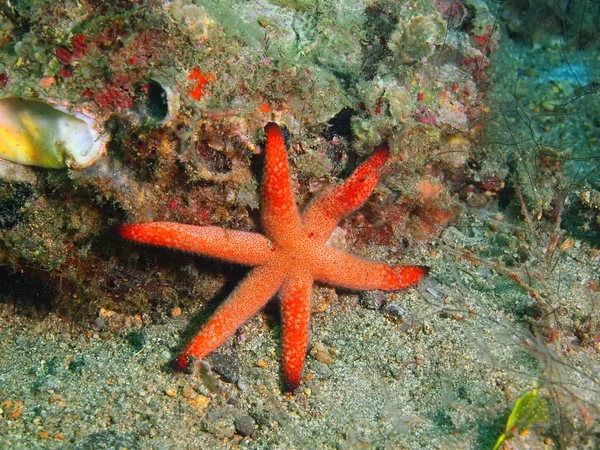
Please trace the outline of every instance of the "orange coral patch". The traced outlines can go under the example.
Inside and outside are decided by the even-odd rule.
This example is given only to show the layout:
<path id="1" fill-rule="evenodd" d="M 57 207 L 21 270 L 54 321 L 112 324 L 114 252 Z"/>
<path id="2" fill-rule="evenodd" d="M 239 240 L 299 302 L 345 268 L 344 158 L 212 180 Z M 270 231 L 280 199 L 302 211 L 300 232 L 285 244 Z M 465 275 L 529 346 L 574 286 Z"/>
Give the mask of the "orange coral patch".
<path id="1" fill-rule="evenodd" d="M 187 78 L 190 80 L 195 80 L 196 84 L 194 88 L 190 93 L 191 97 L 196 100 L 200 100 L 205 93 L 204 89 L 206 85 L 210 82 L 216 81 L 216 77 L 214 75 L 207 73 L 203 73 L 199 68 L 195 67 Z"/>

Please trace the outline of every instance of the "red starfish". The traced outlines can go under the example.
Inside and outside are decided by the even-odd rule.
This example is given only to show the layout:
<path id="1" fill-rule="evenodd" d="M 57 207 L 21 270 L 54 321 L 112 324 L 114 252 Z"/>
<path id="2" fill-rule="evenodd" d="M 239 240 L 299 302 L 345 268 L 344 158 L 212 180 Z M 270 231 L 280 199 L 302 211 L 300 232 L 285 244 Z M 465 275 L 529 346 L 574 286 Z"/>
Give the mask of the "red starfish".
<path id="1" fill-rule="evenodd" d="M 393 266 L 361 259 L 327 245 L 327 240 L 343 216 L 359 208 L 372 192 L 379 179 L 379 170 L 388 159 L 387 145 L 380 146 L 343 184 L 330 188 L 311 202 L 301 216 L 294 202 L 284 141 L 279 127 L 272 122 L 265 126 L 266 137 L 266 158 L 262 199 L 262 219 L 265 235 L 210 226 L 203 227 L 167 222 L 157 222 L 120 225 L 116 231 L 121 237 L 138 242 L 172 248 L 254 267 L 245 279 L 219 308 L 176 360 L 176 366 L 181 369 L 187 367 L 190 357 L 204 358 L 223 343 L 245 322 L 262 308 L 273 295 L 279 293 L 283 322 L 283 372 L 287 387 L 293 391 L 300 383 L 308 341 L 313 280 L 344 288 L 394 290 L 414 285 L 427 274 L 429 268 L 422 266 Z"/>

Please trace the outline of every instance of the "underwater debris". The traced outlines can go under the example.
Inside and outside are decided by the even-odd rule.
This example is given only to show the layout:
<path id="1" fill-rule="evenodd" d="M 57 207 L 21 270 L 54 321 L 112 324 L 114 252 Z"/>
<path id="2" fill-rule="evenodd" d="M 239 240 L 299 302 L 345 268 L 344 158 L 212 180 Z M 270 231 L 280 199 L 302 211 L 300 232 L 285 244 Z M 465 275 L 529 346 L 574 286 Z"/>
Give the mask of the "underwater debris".
<path id="1" fill-rule="evenodd" d="M 41 101 L 16 97 L 7 97 L 0 100 L 0 157 L 22 164 L 55 169 L 65 168 L 82 169 L 88 167 L 104 154 L 107 140 L 92 117 L 81 113 L 67 112 L 65 108 Z"/>

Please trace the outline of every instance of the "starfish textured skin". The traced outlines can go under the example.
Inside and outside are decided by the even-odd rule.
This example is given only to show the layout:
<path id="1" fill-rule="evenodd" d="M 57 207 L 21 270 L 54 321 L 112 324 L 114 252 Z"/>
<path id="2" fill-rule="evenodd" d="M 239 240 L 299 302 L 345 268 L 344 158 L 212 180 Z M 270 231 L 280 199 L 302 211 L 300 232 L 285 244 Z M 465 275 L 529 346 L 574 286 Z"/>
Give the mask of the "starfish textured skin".
<path id="1" fill-rule="evenodd" d="M 269 122 L 265 127 L 266 141 L 261 217 L 265 235 L 210 226 L 195 226 L 169 222 L 155 222 L 119 225 L 116 232 L 122 237 L 132 241 L 184 251 L 253 267 L 245 278 L 186 347 L 174 364 L 182 370 L 189 364 L 189 357 L 204 358 L 223 343 L 244 323 L 255 314 L 278 292 L 280 298 L 283 326 L 283 373 L 287 388 L 293 392 L 300 383 L 308 342 L 313 281 L 356 290 L 396 290 L 414 285 L 428 273 L 428 267 L 414 265 L 394 266 L 358 258 L 328 245 L 327 241 L 341 219 L 361 206 L 371 194 L 379 179 L 379 171 L 388 159 L 387 145 L 380 146 L 344 183 L 330 188 L 312 200 L 301 215 L 294 201 L 284 140 L 279 126 Z"/>

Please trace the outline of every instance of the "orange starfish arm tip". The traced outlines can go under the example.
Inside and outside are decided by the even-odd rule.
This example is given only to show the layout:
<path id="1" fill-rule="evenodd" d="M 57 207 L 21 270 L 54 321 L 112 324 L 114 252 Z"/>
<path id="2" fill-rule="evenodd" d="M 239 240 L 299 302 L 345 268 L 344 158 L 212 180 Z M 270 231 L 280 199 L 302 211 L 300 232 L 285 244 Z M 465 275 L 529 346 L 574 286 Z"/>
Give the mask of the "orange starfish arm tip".
<path id="1" fill-rule="evenodd" d="M 280 140 L 282 145 L 283 144 L 283 140 L 280 128 L 276 123 L 272 122 L 268 122 L 265 126 L 264 129 L 267 136 L 267 139 L 276 140 Z"/>
<path id="2" fill-rule="evenodd" d="M 266 139 L 265 152 L 265 165 L 263 181 L 262 202 L 262 220 L 265 233 L 272 240 L 277 243 L 288 243 L 297 237 L 300 229 L 300 216 L 293 197 L 285 143 L 279 126 L 271 122 L 265 126 Z"/>
<path id="3" fill-rule="evenodd" d="M 276 292 L 282 284 L 284 273 L 274 268 L 266 266 L 260 266 L 251 270 L 244 280 L 210 318 L 204 326 L 189 343 L 175 363 L 177 368 L 186 368 L 190 356 L 201 360 L 222 344 L 241 326 L 251 317 L 259 311 Z"/>
<path id="4" fill-rule="evenodd" d="M 303 215 L 303 222 L 306 230 L 317 242 L 325 242 L 336 227 L 339 221 L 346 215 L 360 207 L 372 193 L 379 180 L 379 171 L 387 160 L 389 153 L 387 144 L 383 144 L 364 162 L 359 166 L 345 182 L 330 189 L 310 203 Z"/>
<path id="5" fill-rule="evenodd" d="M 312 288 L 312 277 L 310 273 L 299 271 L 284 282 L 280 291 L 281 310 L 283 326 L 282 346 L 284 379 L 287 390 L 292 391 L 296 390 L 301 381 L 304 362 L 308 343 Z"/>
<path id="6" fill-rule="evenodd" d="M 429 272 L 429 267 L 417 265 L 405 265 L 401 266 L 388 266 L 384 278 L 384 283 L 381 289 L 392 290 L 400 289 L 412 286 L 418 284 L 420 280 L 427 276 Z"/>
<path id="7" fill-rule="evenodd" d="M 171 366 L 174 370 L 179 371 L 183 371 L 188 367 L 189 363 L 189 359 L 187 355 L 183 354 L 181 356 L 171 362 Z"/>
<path id="8" fill-rule="evenodd" d="M 393 266 L 360 258 L 326 245 L 321 252 L 316 255 L 316 262 L 313 268 L 313 272 L 316 280 L 336 286 L 359 290 L 395 290 L 405 288 L 416 284 L 428 274 L 428 266 L 404 265 Z"/>
<path id="9" fill-rule="evenodd" d="M 370 170 L 371 171 L 375 171 L 381 169 L 386 162 L 389 156 L 389 148 L 387 143 L 383 143 L 374 150 L 373 154 L 369 158 L 363 165 L 368 165 Z"/>
<path id="10" fill-rule="evenodd" d="M 346 181 L 336 188 L 331 198 L 343 215 L 355 210 L 361 206 L 371 194 L 379 179 L 379 171 L 387 161 L 389 153 L 387 144 L 383 144 L 364 162 L 358 167 Z"/>

